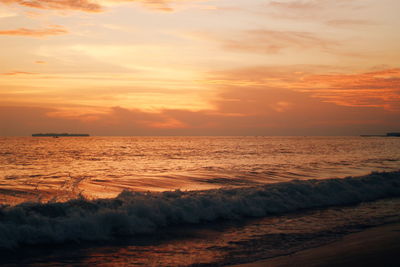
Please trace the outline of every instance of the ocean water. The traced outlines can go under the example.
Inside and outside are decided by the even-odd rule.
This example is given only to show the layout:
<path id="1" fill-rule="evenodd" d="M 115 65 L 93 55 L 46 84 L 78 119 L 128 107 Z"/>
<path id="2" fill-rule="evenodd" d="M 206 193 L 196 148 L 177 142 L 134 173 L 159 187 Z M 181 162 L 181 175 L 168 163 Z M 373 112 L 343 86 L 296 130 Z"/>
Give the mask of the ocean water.
<path id="1" fill-rule="evenodd" d="M 52 266 L 70 264 L 165 266 L 220 266 L 282 255 L 335 240 L 347 233 L 380 224 L 400 221 L 400 138 L 324 137 L 114 137 L 56 138 L 2 137 L 0 143 L 0 253 L 4 253 L 3 263 Z"/>

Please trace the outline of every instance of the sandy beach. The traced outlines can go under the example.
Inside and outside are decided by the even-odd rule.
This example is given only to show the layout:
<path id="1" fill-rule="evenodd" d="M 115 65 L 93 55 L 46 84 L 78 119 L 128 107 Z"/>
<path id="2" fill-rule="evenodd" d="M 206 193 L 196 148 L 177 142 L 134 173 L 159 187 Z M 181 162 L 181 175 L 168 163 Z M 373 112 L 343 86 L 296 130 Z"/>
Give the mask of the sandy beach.
<path id="1" fill-rule="evenodd" d="M 391 224 L 382 226 L 371 228 L 361 232 L 350 234 L 335 242 L 322 246 L 297 252 L 290 255 L 282 256 L 247 264 L 234 265 L 238 267 L 284 266 L 400 266 L 400 224 Z"/>

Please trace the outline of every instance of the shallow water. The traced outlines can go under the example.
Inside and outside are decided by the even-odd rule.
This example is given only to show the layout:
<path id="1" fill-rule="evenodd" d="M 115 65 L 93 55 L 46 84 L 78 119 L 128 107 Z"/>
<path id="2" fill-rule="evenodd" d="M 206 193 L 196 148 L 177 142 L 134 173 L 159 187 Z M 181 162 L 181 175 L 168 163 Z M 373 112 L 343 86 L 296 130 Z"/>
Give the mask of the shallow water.
<path id="1" fill-rule="evenodd" d="M 80 194 L 90 198 L 105 197 L 115 197 L 124 189 L 139 191 L 159 191 L 179 189 L 184 190 L 200 190 L 224 187 L 237 187 L 288 181 L 295 179 L 324 179 L 366 174 L 372 171 L 388 171 L 400 169 L 400 138 L 325 137 L 114 137 L 62 138 L 2 137 L 0 141 L 0 203 L 16 204 L 27 200 L 44 201 L 51 199 L 60 201 L 74 198 Z"/>
<path id="2" fill-rule="evenodd" d="M 369 227 L 400 221 L 400 198 L 375 201 L 352 206 L 336 207 L 299 212 L 278 216 L 272 216 L 256 219 L 225 221 L 196 225 L 187 224 L 168 228 L 150 235 L 143 235 L 106 242 L 88 243 L 70 243 L 62 245 L 25 247 L 19 250 L 0 253 L 4 266 L 63 266 L 67 265 L 82 266 L 223 266 L 233 264 L 242 263 L 289 254 L 300 250 L 325 244 L 337 240 L 346 234 L 359 231 Z"/>
<path id="3" fill-rule="evenodd" d="M 400 138 L 322 137 L 100 137 L 78 138 L 0 138 L 0 229 L 0 263 L 12 266 L 89 266 L 216 266 L 253 261 L 285 254 L 334 241 L 345 234 L 371 226 L 400 221 Z M 350 178 L 345 176 L 363 176 Z"/>

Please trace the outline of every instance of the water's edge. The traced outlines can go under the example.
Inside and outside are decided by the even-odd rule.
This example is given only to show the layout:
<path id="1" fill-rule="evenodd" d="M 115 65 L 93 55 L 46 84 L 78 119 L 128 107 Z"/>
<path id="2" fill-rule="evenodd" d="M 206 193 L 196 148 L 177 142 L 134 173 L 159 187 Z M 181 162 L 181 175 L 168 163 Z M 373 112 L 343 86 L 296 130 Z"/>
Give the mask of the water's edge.
<path id="1" fill-rule="evenodd" d="M 0 249 L 14 249 L 22 246 L 44 244 L 59 244 L 71 242 L 116 240 L 120 237 L 151 233 L 168 226 L 187 224 L 197 224 L 219 220 L 234 220 L 251 217 L 263 217 L 271 215 L 276 215 L 310 209 L 353 204 L 380 199 L 400 196 L 400 171 L 373 173 L 360 177 L 351 177 L 339 179 L 294 181 L 254 187 L 183 192 L 178 190 L 159 193 L 155 192 L 142 193 L 125 191 L 113 199 L 107 199 L 87 200 L 82 198 L 65 202 L 45 203 L 25 203 L 14 206 L 1 206 L 0 211 Z"/>

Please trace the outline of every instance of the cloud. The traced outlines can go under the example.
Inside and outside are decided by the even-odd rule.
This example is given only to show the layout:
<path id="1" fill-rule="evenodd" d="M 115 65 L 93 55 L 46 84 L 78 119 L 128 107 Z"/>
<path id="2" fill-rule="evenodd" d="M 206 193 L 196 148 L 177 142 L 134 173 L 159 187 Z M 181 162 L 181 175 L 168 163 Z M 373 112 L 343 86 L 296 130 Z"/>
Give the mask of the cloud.
<path id="1" fill-rule="evenodd" d="M 372 26 L 377 25 L 377 23 L 372 21 L 366 20 L 347 19 L 338 19 L 334 20 L 330 20 L 326 22 L 327 25 L 339 27 L 358 26 Z"/>
<path id="2" fill-rule="evenodd" d="M 185 128 L 183 124 L 172 117 L 167 115 L 162 112 L 148 112 L 135 109 L 128 109 L 120 107 L 113 107 L 105 110 L 101 109 L 98 111 L 85 111 L 78 113 L 67 109 L 55 108 L 12 106 L 0 106 L 0 136 L 15 135 L 29 135 L 35 132 L 86 132 L 96 135 L 154 135 L 167 134 L 177 130 Z"/>
<path id="3" fill-rule="evenodd" d="M 238 69 L 228 71 L 216 72 L 211 75 L 210 79 L 221 85 L 228 84 L 233 84 L 239 86 L 262 86 L 268 88 L 280 88 L 309 93 L 313 97 L 332 103 L 343 106 L 364 107 L 376 107 L 396 111 L 400 111 L 400 69 L 396 68 L 392 69 L 385 69 L 377 71 L 360 73 L 353 73 L 347 74 L 338 72 L 335 68 L 329 69 L 329 67 L 296 66 L 289 67 L 258 67 Z M 328 74 L 319 74 L 324 69 Z"/>
<path id="4" fill-rule="evenodd" d="M 355 135 L 365 133 L 384 133 L 400 127 L 400 69 L 386 69 L 357 73 L 339 73 L 335 67 L 303 65 L 299 66 L 266 66 L 228 70 L 211 73 L 207 82 L 216 90 L 214 97 L 209 99 L 209 108 L 195 111 L 184 108 L 161 108 L 150 111 L 137 108 L 117 106 L 109 108 L 105 107 L 73 106 L 64 105 L 57 101 L 53 103 L 54 108 L 24 107 L 11 107 L 6 94 L 0 109 L 0 135 L 27 135 L 33 132 L 66 132 L 87 132 L 94 135 L 327 135 Z M 88 94 L 79 100 L 84 104 L 87 97 L 97 97 L 97 95 Z M 105 94 L 101 97 L 111 98 L 115 93 L 111 90 L 109 95 Z M 29 98 L 25 92 L 21 97 Z"/>
<path id="5" fill-rule="evenodd" d="M 315 97 L 325 99 L 325 101 L 334 103 L 339 105 L 350 106 L 379 107 L 395 111 L 400 111 L 400 69 L 396 68 L 371 72 L 351 74 L 329 74 L 311 75 L 304 78 L 304 84 L 313 84 L 315 88 L 305 89 L 305 90 L 313 93 Z"/>
<path id="6" fill-rule="evenodd" d="M 100 111 L 92 111 L 76 113 L 56 108 L 16 107 L 0 107 L 0 135 L 28 135 L 34 132 L 87 132 L 93 135 L 258 135 L 337 135 L 359 134 L 367 132 L 377 133 L 389 131 L 393 127 L 400 127 L 398 119 L 399 113 L 392 113 L 380 108 L 372 107 L 361 107 L 339 106 L 332 103 L 323 102 L 311 96 L 311 93 L 299 92 L 283 89 L 248 86 L 244 87 L 231 86 L 226 88 L 222 88 L 218 98 L 214 100 L 215 109 L 211 110 L 192 111 L 181 109 L 166 109 L 150 112 L 132 108 L 114 107 Z"/>
<path id="7" fill-rule="evenodd" d="M 170 7 L 169 4 L 175 1 L 157 0 L 141 0 L 137 1 L 139 2 L 144 6 L 148 8 L 162 11 L 169 12 L 173 11 L 173 8 Z M 133 1 L 135 2 L 135 0 L 130 0 Z"/>
<path id="8" fill-rule="evenodd" d="M 18 36 L 37 37 L 43 37 L 47 36 L 60 35 L 67 34 L 68 32 L 67 30 L 60 26 L 55 26 L 55 27 L 44 29 L 35 29 L 21 28 L 10 30 L 0 30 L 0 35 Z"/>
<path id="9" fill-rule="evenodd" d="M 13 72 L 1 73 L 0 74 L 0 75 L 7 76 L 23 75 L 34 75 L 38 73 L 29 72 L 19 71 L 11 71 Z"/>
<path id="10" fill-rule="evenodd" d="M 273 7 L 289 9 L 303 10 L 308 9 L 313 9 L 319 6 L 320 6 L 323 1 L 300 1 L 296 0 L 298 1 L 281 2 L 275 1 L 270 2 L 269 5 L 269 6 Z"/>
<path id="11" fill-rule="evenodd" d="M 266 4 L 266 11 L 260 11 L 260 13 L 268 15 L 269 17 L 273 17 L 277 19 L 284 19 L 295 20 L 300 23 L 306 21 L 318 21 L 323 22 L 327 19 L 340 13 L 346 14 L 347 11 L 360 10 L 368 6 L 369 5 L 358 0 L 338 0 L 334 1 L 330 0 L 291 0 L 289 1 L 272 1 Z M 354 15 L 352 11 L 352 20 Z"/>
<path id="12" fill-rule="evenodd" d="M 171 12 L 175 10 L 172 6 L 173 6 L 185 3 L 191 3 L 195 2 L 210 1 L 208 0 L 108 0 L 109 3 L 112 2 L 116 3 L 121 2 L 135 2 L 139 3 L 143 6 L 150 9 L 155 10 L 166 12 Z"/>
<path id="13" fill-rule="evenodd" d="M 65 10 L 75 10 L 87 12 L 100 12 L 103 10 L 102 6 L 94 2 L 86 0 L 0 0 L 0 2 L 7 4 L 16 4 L 32 8 L 42 9 Z"/>
<path id="14" fill-rule="evenodd" d="M 102 0 L 98 1 L 86 0 L 0 0 L 0 3 L 11 4 L 15 4 L 27 7 L 40 9 L 53 10 L 72 10 L 85 12 L 96 13 L 101 12 L 105 10 L 105 6 L 118 4 L 123 3 L 131 2 L 138 3 L 149 9 L 157 10 L 166 12 L 170 12 L 174 10 L 170 5 L 173 4 L 185 2 L 190 2 L 203 1 L 205 0 Z"/>
<path id="15" fill-rule="evenodd" d="M 235 51 L 249 52 L 254 53 L 273 54 L 278 53 L 285 49 L 291 48 L 304 50 L 305 49 L 314 49 L 316 48 L 325 51 L 329 51 L 338 45 L 336 42 L 322 38 L 310 32 L 294 31 L 280 31 L 264 29 L 258 29 L 256 30 L 250 30 L 244 31 L 229 38 L 217 37 L 221 43 L 223 48 Z"/>
<path id="16" fill-rule="evenodd" d="M 321 12 L 321 9 L 327 9 L 335 7 L 339 7 L 350 8 L 348 7 L 359 8 L 360 6 L 360 1 L 356 0 L 338 0 L 334 1 L 330 0 L 292 0 L 290 1 L 284 1 L 286 2 L 278 1 L 273 1 L 267 4 L 269 7 L 273 7 L 281 9 L 297 11 L 301 12 L 313 10 Z"/>

